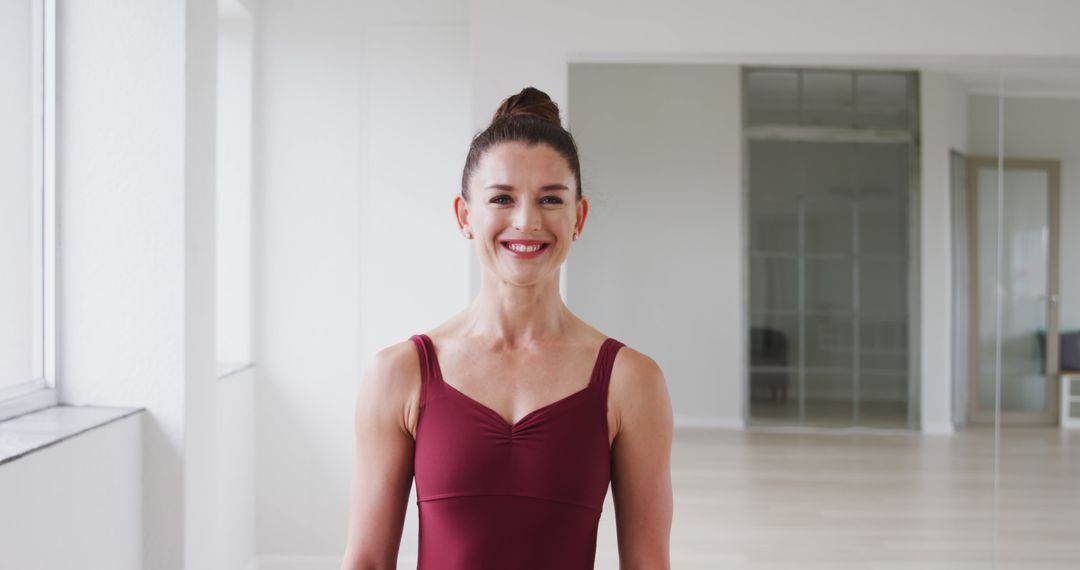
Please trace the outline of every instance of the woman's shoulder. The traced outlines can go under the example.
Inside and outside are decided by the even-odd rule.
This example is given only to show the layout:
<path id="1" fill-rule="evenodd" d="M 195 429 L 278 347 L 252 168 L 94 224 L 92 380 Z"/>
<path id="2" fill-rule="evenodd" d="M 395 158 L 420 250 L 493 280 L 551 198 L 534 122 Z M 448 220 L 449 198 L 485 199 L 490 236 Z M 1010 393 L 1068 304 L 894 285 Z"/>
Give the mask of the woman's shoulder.
<path id="1" fill-rule="evenodd" d="M 421 369 L 417 348 L 411 338 L 383 347 L 371 356 L 364 370 L 363 381 L 367 390 L 385 398 L 405 403 L 419 385 Z"/>
<path id="2" fill-rule="evenodd" d="M 610 375 L 609 386 L 612 400 L 618 399 L 626 393 L 633 397 L 643 394 L 655 393 L 656 384 L 663 385 L 665 381 L 660 367 L 656 361 L 643 352 L 632 347 L 621 339 L 609 335 L 579 319 L 579 323 L 587 333 L 598 336 L 601 340 L 611 338 L 621 345 L 616 352 Z"/>
<path id="3" fill-rule="evenodd" d="M 380 407 L 386 410 L 396 410 L 401 427 L 410 433 L 414 433 L 421 386 L 421 369 L 419 355 L 414 342 L 410 338 L 387 346 L 379 350 L 369 359 L 363 374 L 361 389 L 361 397 L 372 402 L 378 402 Z"/>
<path id="4" fill-rule="evenodd" d="M 650 357 L 644 353 L 634 348 L 618 337 L 613 337 L 587 324 L 584 326 L 592 333 L 603 339 L 610 338 L 618 342 L 621 346 L 616 353 L 611 374 L 611 383 L 613 388 L 616 381 L 620 384 L 642 382 L 637 378 L 652 378 L 654 382 L 658 375 L 662 381 L 662 373 L 658 364 Z"/>
<path id="5" fill-rule="evenodd" d="M 617 382 L 621 384 L 634 384 L 663 382 L 664 378 L 660 366 L 654 359 L 642 352 L 622 343 L 623 345 L 616 354 L 611 374 L 612 386 Z"/>
<path id="6" fill-rule="evenodd" d="M 612 367 L 609 383 L 609 408 L 614 411 L 616 427 L 616 432 L 621 432 L 623 423 L 650 423 L 655 420 L 671 416 L 671 406 L 666 380 L 659 364 L 649 356 L 644 353 L 624 344 L 617 352 Z"/>
<path id="7" fill-rule="evenodd" d="M 378 350 L 370 359 L 366 369 L 378 376 L 397 376 L 414 372 L 419 372 L 420 368 L 418 353 L 414 341 L 410 338 L 386 346 Z"/>

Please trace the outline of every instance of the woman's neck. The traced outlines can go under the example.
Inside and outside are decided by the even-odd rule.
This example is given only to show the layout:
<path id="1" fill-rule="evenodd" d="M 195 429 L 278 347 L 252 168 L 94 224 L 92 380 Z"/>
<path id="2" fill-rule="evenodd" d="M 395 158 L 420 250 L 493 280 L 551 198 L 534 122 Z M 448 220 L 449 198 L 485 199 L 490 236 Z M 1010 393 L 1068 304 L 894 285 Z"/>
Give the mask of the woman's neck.
<path id="1" fill-rule="evenodd" d="M 519 286 L 488 278 L 483 281 L 478 295 L 462 315 L 462 331 L 465 336 L 481 337 L 493 341 L 509 349 L 541 341 L 563 338 L 576 319 L 560 297 L 557 279 L 530 286 Z"/>

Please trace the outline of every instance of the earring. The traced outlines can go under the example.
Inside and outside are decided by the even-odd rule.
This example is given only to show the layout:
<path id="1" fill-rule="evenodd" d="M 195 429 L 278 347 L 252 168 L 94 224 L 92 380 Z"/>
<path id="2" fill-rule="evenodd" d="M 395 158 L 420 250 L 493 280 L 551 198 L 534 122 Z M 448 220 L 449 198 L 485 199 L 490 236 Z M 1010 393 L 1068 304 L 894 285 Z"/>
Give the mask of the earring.
<path id="1" fill-rule="evenodd" d="M 472 238 L 472 234 L 471 231 L 467 230 L 464 231 L 464 235 L 467 239 L 471 239 Z"/>
<path id="2" fill-rule="evenodd" d="M 572 237 L 572 240 L 577 240 L 579 236 L 577 232 L 575 232 Z"/>

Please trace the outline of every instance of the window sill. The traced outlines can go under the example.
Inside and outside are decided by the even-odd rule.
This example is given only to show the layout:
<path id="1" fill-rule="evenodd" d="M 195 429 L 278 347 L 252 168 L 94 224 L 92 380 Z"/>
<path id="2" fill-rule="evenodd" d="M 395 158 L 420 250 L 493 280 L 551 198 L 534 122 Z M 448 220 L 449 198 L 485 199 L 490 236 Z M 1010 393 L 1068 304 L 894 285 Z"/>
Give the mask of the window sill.
<path id="1" fill-rule="evenodd" d="M 111 423 L 144 410 L 144 408 L 115 408 L 111 407 L 58 405 L 17 416 L 0 422 L 0 465 L 45 448 L 80 434 Z"/>
<path id="2" fill-rule="evenodd" d="M 254 367 L 254 362 L 217 362 L 216 371 L 217 380 L 222 380 Z"/>

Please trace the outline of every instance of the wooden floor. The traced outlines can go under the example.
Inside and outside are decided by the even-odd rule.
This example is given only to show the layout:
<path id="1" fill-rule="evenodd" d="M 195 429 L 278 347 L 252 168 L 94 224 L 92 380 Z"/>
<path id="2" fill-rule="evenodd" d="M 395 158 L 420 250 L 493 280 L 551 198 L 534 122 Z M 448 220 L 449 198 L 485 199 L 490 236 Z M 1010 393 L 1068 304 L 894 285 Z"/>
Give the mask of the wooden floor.
<path id="1" fill-rule="evenodd" d="M 968 428 L 952 436 L 924 436 L 916 432 L 870 433 L 780 433 L 775 431 L 677 430 L 673 453 L 675 515 L 671 540 L 673 569 L 832 570 L 993 569 L 993 432 L 989 427 Z M 1080 431 L 1025 427 L 1003 429 L 1000 492 L 999 570 L 1080 570 Z M 618 568 L 613 506 L 610 491 L 600 524 L 596 568 Z"/>

